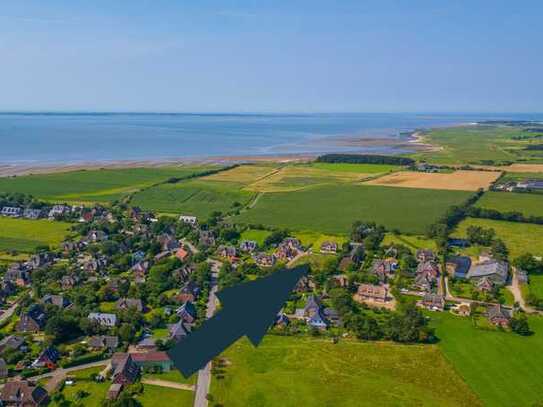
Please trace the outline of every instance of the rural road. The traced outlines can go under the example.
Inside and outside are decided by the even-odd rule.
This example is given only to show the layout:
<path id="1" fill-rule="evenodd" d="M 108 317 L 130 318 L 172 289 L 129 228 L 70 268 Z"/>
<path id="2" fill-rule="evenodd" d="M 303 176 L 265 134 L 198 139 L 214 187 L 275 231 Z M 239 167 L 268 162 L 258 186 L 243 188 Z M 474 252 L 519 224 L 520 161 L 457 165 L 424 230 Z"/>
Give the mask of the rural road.
<path id="1" fill-rule="evenodd" d="M 4 323 L 7 320 L 11 317 L 17 308 L 19 304 L 19 302 L 18 301 L 13 304 L 6 310 L 0 316 L 0 324 Z"/>
<path id="2" fill-rule="evenodd" d="M 157 379 L 143 379 L 140 381 L 144 384 L 146 384 L 169 388 L 183 390 L 194 391 L 195 387 L 196 386 L 192 385 L 181 383 L 163 380 Z"/>
<path id="3" fill-rule="evenodd" d="M 518 279 L 516 268 L 512 268 L 512 277 L 511 286 L 507 287 L 514 297 L 515 303 L 516 301 L 525 312 L 530 313 L 541 314 L 541 312 L 527 304 L 526 303 L 522 295 L 522 293 Z"/>
<path id="4" fill-rule="evenodd" d="M 207 407 L 208 403 L 207 396 L 209 392 L 211 379 L 211 371 L 212 363 L 208 362 L 206 366 L 198 372 L 198 377 L 196 387 L 196 391 L 194 403 L 194 407 Z M 206 314 L 206 318 L 211 318 L 215 313 L 217 302 L 215 295 L 218 289 L 217 283 L 218 273 L 215 269 L 212 273 L 211 282 L 211 288 L 208 300 Z"/>

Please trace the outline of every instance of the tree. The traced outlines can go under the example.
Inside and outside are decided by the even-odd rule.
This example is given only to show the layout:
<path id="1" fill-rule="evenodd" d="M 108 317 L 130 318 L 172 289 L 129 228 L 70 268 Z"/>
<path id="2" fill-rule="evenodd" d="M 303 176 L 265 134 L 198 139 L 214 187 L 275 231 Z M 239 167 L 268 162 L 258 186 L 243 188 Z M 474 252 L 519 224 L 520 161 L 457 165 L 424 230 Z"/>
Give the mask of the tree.
<path id="1" fill-rule="evenodd" d="M 491 249 L 493 257 L 499 260 L 503 260 L 503 261 L 507 260 L 508 256 L 508 250 L 504 242 L 501 239 L 497 239 L 492 242 Z"/>
<path id="2" fill-rule="evenodd" d="M 528 336 L 532 334 L 532 332 L 529 327 L 528 321 L 526 315 L 523 313 L 517 313 L 513 319 L 512 317 L 511 323 L 511 327 L 513 331 L 520 335 L 524 336 Z"/>
<path id="3" fill-rule="evenodd" d="M 398 312 L 394 313 L 388 324 L 388 334 L 391 339 L 397 342 L 409 343 L 420 342 L 429 342 L 433 337 L 433 330 L 428 327 L 426 319 L 420 310 L 416 308 L 415 304 L 411 303 L 408 303 L 403 306 L 403 309 Z"/>
<path id="4" fill-rule="evenodd" d="M 79 320 L 75 316 L 58 313 L 57 314 L 49 318 L 45 326 L 45 333 L 52 337 L 53 343 L 58 344 L 77 337 L 81 335 L 82 331 L 79 325 Z"/>
<path id="5" fill-rule="evenodd" d="M 543 273 L 543 261 L 538 261 L 531 253 L 526 253 L 516 258 L 513 262 L 513 265 L 517 268 L 525 271 L 530 274 Z"/>

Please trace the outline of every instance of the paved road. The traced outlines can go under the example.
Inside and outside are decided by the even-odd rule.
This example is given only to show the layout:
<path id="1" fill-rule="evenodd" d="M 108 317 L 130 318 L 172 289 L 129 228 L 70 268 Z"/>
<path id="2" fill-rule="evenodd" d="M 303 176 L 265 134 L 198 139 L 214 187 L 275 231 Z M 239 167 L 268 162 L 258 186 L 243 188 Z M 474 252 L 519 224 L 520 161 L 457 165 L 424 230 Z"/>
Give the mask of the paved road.
<path id="1" fill-rule="evenodd" d="M 511 285 L 507 287 L 513 295 L 515 300 L 525 312 L 529 313 L 542 314 L 542 312 L 527 304 L 526 303 L 522 295 L 522 293 L 518 279 L 516 268 L 512 268 L 512 280 Z"/>
<path id="2" fill-rule="evenodd" d="M 7 320 L 13 315 L 19 305 L 19 302 L 17 301 L 6 310 L 4 312 L 1 316 L 0 314 L 0 324 L 4 323 Z"/>
<path id="3" fill-rule="evenodd" d="M 40 375 L 31 377 L 34 380 L 39 380 L 45 378 L 53 377 L 53 376 L 61 374 L 65 374 L 76 371 L 96 367 L 104 366 L 108 365 L 111 361 L 111 359 L 107 359 L 98 361 L 84 364 L 67 368 L 58 368 L 50 372 Z"/>
<path id="4" fill-rule="evenodd" d="M 196 391 L 194 403 L 194 407 L 208 407 L 208 403 L 207 396 L 209 392 L 211 379 L 211 372 L 212 364 L 210 361 L 205 367 L 198 372 L 198 377 L 196 387 Z M 211 288 L 208 300 L 206 314 L 206 318 L 211 318 L 214 314 L 217 306 L 216 293 L 218 289 L 217 285 L 218 271 L 213 271 L 211 279 Z"/>
<path id="5" fill-rule="evenodd" d="M 140 381 L 144 384 L 155 385 L 157 386 L 170 388 L 182 390 L 194 391 L 195 387 L 194 385 L 187 384 L 169 381 L 158 379 L 145 379 L 145 378 Z"/>

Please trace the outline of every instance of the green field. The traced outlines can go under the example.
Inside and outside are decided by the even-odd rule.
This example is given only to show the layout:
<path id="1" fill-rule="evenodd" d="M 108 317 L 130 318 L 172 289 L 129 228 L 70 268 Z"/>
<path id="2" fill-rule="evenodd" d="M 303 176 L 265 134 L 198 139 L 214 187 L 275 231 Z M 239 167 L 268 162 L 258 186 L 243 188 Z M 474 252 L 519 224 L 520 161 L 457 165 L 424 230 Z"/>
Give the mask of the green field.
<path id="1" fill-rule="evenodd" d="M 530 274 L 529 279 L 529 284 L 525 286 L 526 288 L 523 287 L 523 295 L 525 298 L 528 293 L 533 295 L 537 298 L 543 300 L 543 275 Z"/>
<path id="2" fill-rule="evenodd" d="M 139 206 L 144 209 L 169 214 L 184 214 L 197 216 L 202 219 L 206 219 L 212 212 L 216 211 L 227 212 L 232 209 L 234 203 L 247 204 L 256 193 L 242 190 L 244 184 L 232 182 L 203 180 L 190 180 L 172 184 L 169 183 L 150 188 L 135 194 L 131 202 L 132 205 Z"/>
<path id="3" fill-rule="evenodd" d="M 404 233 L 423 234 L 429 225 L 442 215 L 449 206 L 461 203 L 470 196 L 470 192 L 458 191 L 442 191 L 421 189 L 344 184 L 342 185 L 329 185 L 293 192 L 266 193 L 261 196 L 255 206 L 233 219 L 237 222 L 247 224 L 260 224 L 297 230 L 312 231 L 333 234 L 347 234 L 353 222 L 357 220 L 374 221 L 390 229 L 398 229 Z"/>
<path id="4" fill-rule="evenodd" d="M 467 237 L 467 228 L 472 225 L 487 228 L 491 228 L 495 230 L 497 236 L 504 241 L 509 251 L 511 259 L 514 259 L 520 255 L 528 252 L 538 256 L 543 256 L 543 225 L 530 224 L 524 223 L 500 221 L 481 219 L 468 218 L 460 223 L 455 232 L 453 233 L 455 237 Z"/>
<path id="5" fill-rule="evenodd" d="M 425 136 L 425 141 L 433 145 L 442 147 L 438 150 L 414 154 L 415 158 L 424 159 L 433 163 L 444 164 L 480 164 L 487 159 L 497 162 L 514 161 L 532 156 L 524 148 L 527 142 L 512 140 L 513 136 L 526 134 L 520 128 L 487 126 L 459 126 L 432 130 Z"/>
<path id="6" fill-rule="evenodd" d="M 249 240 L 256 241 L 259 246 L 263 246 L 265 239 L 273 232 L 266 230 L 252 229 L 248 229 L 244 231 L 241 234 L 240 240 Z"/>
<path id="7" fill-rule="evenodd" d="M 194 391 L 175 389 L 145 384 L 143 394 L 137 395 L 137 400 L 145 407 L 163 407 L 167 406 L 184 407 L 190 407 L 193 405 L 194 395 Z"/>
<path id="8" fill-rule="evenodd" d="M 543 389 L 541 385 L 541 378 L 543 374 L 543 319 L 539 317 L 530 318 L 530 325 L 535 334 L 529 337 L 523 337 L 512 333 L 493 330 L 476 329 L 469 318 L 456 317 L 448 313 L 431 313 L 440 341 L 438 345 L 448 360 L 453 364 L 455 369 L 479 396 L 487 406 L 520 407 L 524 406 L 528 407 L 538 401 L 543 401 Z"/>
<path id="9" fill-rule="evenodd" d="M 61 173 L 0 178 L 0 192 L 18 192 L 32 195 L 38 198 L 58 202 L 111 202 L 138 190 L 167 180 L 172 177 L 182 177 L 214 168 L 209 166 L 181 167 L 138 168 L 120 169 L 83 170 Z"/>
<path id="10" fill-rule="evenodd" d="M 543 195 L 537 194 L 522 193 L 502 192 L 486 192 L 481 199 L 477 202 L 476 206 L 487 209 L 493 209 L 502 212 L 519 212 L 526 216 L 543 216 Z"/>
<path id="11" fill-rule="evenodd" d="M 398 406 L 479 406 L 480 402 L 445 359 L 436 346 L 405 346 L 388 343 L 375 343 L 344 341 L 334 344 L 329 340 L 272 336 L 267 336 L 257 350 L 245 340 L 239 341 L 228 349 L 223 356 L 228 361 L 223 379 L 212 378 L 211 394 L 217 402 L 230 407 L 294 407 L 300 406 L 323 407 Z"/>
<path id="12" fill-rule="evenodd" d="M 351 172 L 367 174 L 373 174 L 384 173 L 398 170 L 402 168 L 401 166 L 381 164 L 362 164 L 340 163 L 328 163 L 316 162 L 311 164 L 311 167 L 330 171 Z"/>
<path id="13" fill-rule="evenodd" d="M 421 249 L 426 249 L 437 250 L 437 248 L 435 240 L 427 238 L 423 236 L 411 235 L 396 235 L 391 233 L 387 233 L 383 241 L 383 245 L 398 244 L 403 245 L 409 248 L 413 251 Z"/>
<path id="14" fill-rule="evenodd" d="M 34 220 L 16 219 L 0 217 L 0 251 L 16 250 L 24 252 L 31 252 L 38 246 L 43 245 L 57 247 L 69 233 L 70 224 L 63 222 L 43 220 Z"/>
<path id="15" fill-rule="evenodd" d="M 111 384 L 110 382 L 96 382 L 91 379 L 91 375 L 99 373 L 103 370 L 103 367 L 95 367 L 70 373 L 69 376 L 75 378 L 75 384 L 70 386 L 64 386 L 62 393 L 67 400 L 74 402 L 76 401 L 76 393 L 81 390 L 89 394 L 87 396 L 79 400 L 84 406 L 95 407 L 100 407 L 107 393 L 107 391 Z"/>

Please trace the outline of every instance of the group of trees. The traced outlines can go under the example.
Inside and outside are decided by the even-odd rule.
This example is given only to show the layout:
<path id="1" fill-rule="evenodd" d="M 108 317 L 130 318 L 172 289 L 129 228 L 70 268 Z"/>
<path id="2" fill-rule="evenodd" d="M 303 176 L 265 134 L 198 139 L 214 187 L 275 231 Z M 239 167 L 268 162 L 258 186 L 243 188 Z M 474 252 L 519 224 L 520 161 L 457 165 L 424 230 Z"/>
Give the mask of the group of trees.
<path id="1" fill-rule="evenodd" d="M 485 228 L 478 226 L 471 225 L 467 229 L 467 237 L 468 241 L 472 244 L 476 244 L 484 246 L 490 246 L 493 257 L 499 260 L 507 260 L 508 256 L 508 250 L 505 244 L 502 240 L 497 238 L 494 229 L 490 228 Z"/>
<path id="2" fill-rule="evenodd" d="M 492 209 L 483 208 L 475 207 L 470 207 L 467 213 L 468 216 L 476 218 L 480 218 L 487 219 L 508 221 L 513 222 L 529 223 L 538 224 L 543 224 L 543 216 L 526 216 L 519 212 L 514 211 L 506 212 L 500 212 L 496 210 Z"/>
<path id="3" fill-rule="evenodd" d="M 326 163 L 343 163 L 366 164 L 377 164 L 400 165 L 411 165 L 415 164 L 415 160 L 406 157 L 396 156 L 391 156 L 367 154 L 324 154 L 326 155 L 319 156 L 316 161 Z"/>

